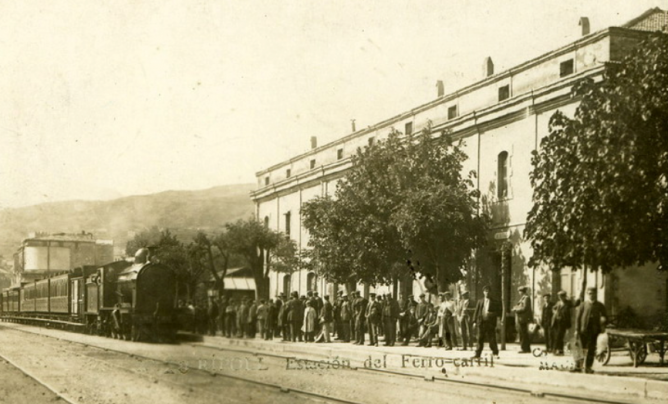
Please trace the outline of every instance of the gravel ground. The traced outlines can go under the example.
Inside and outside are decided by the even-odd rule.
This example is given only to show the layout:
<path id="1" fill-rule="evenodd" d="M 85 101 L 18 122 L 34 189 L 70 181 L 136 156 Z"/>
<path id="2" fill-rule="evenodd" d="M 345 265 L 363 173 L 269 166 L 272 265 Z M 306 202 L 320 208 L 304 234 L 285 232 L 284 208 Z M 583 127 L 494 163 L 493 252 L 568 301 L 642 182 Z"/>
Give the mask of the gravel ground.
<path id="1" fill-rule="evenodd" d="M 0 353 L 18 358 L 32 369 L 47 375 L 77 402 L 110 403 L 124 403 L 156 401 L 162 404 L 195 400 L 199 403 L 239 402 L 252 403 L 276 402 L 297 403 L 308 400 L 306 396 L 281 393 L 273 389 L 228 378 L 222 375 L 247 379 L 279 386 L 285 390 L 301 390 L 352 402 L 369 403 L 389 403 L 431 400 L 450 400 L 459 403 L 524 403 L 575 402 L 532 396 L 526 393 L 510 392 L 486 387 L 426 381 L 422 378 L 412 378 L 362 370 L 328 367 L 323 369 L 312 363 L 294 362 L 288 364 L 287 359 L 244 352 L 225 351 L 193 344 L 169 345 L 135 343 L 79 334 L 21 326 L 4 327 L 0 324 Z M 94 346 L 131 353 L 138 356 L 133 357 L 113 351 L 105 351 Z M 73 343 L 33 334 L 35 332 L 77 342 Z M 140 358 L 139 355 L 173 363 L 172 365 Z M 78 343 L 90 344 L 86 348 Z M 221 376 L 211 376 L 211 371 Z"/>
<path id="2" fill-rule="evenodd" d="M 32 403 L 30 404 L 53 403 L 57 401 L 57 395 L 40 384 L 6 361 L 0 359 L 0 403 L 5 404 Z"/>
<path id="3" fill-rule="evenodd" d="M 187 402 L 208 403 L 262 403 L 267 402 L 291 404 L 313 401 L 298 395 L 286 394 L 260 386 L 221 377 L 214 377 L 204 372 L 191 371 L 175 366 L 96 348 L 5 328 L 0 331 L 0 353 L 55 389 L 70 401 L 77 403 L 114 404 L 158 402 L 162 404 Z M 56 402 L 54 394 L 4 361 L 0 366 L 0 401 L 14 404 Z M 179 346 L 155 346 L 166 350 Z"/>

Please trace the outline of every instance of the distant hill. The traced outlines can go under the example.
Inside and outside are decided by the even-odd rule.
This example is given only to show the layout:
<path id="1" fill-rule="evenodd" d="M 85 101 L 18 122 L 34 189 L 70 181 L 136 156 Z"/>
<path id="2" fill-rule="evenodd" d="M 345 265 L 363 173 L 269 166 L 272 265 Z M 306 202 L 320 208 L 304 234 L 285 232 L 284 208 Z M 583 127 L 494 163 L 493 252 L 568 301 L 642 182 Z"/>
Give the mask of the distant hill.
<path id="1" fill-rule="evenodd" d="M 254 184 L 220 186 L 204 190 L 190 191 L 168 191 L 154 194 L 126 197 L 105 201 L 69 201 L 49 203 L 25 207 L 4 209 L 0 211 L 0 253 L 9 261 L 22 240 L 31 232 L 67 233 L 92 232 L 97 239 L 113 239 L 117 251 L 124 250 L 126 242 L 133 237 L 134 233 L 156 226 L 161 229 L 168 228 L 178 235 L 183 235 L 183 242 L 199 229 L 211 231 L 219 229 L 226 223 L 249 217 L 253 214 L 254 208 L 249 193 L 255 188 Z"/>

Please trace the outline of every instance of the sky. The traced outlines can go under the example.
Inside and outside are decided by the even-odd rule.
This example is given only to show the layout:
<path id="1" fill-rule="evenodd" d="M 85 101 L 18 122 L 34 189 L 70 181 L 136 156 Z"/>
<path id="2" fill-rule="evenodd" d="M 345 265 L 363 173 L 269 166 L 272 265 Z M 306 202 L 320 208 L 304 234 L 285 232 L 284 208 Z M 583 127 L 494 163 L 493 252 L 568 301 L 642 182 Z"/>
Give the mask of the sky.
<path id="1" fill-rule="evenodd" d="M 0 209 L 73 199 L 97 200 L 172 190 L 203 189 L 220 185 L 256 182 L 255 173 L 310 149 L 310 136 L 317 136 L 320 145 L 351 133 L 351 119 L 355 119 L 358 130 L 437 98 L 435 81 L 444 80 L 446 94 L 481 79 L 483 59 L 490 55 L 497 73 L 577 39 L 580 35 L 579 18 L 588 17 L 593 31 L 624 23 L 652 7 L 668 8 L 668 0 L 457 1 L 453 0 L 338 0 L 334 1 L 268 0 L 100 0 L 0 1 Z"/>

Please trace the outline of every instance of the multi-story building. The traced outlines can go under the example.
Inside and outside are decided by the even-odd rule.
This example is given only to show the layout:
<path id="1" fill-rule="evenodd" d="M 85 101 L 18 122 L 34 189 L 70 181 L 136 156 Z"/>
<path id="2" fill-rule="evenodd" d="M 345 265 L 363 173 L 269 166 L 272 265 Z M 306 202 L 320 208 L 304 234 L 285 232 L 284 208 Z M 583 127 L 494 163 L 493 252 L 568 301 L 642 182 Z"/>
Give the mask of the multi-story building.
<path id="1" fill-rule="evenodd" d="M 578 294 L 583 272 L 563 268 L 560 273 L 553 273 L 547 268 L 529 268 L 527 263 L 531 253 L 530 243 L 522 237 L 528 212 L 532 206 L 532 188 L 530 184 L 531 152 L 537 149 L 542 138 L 548 135 L 548 120 L 557 109 L 572 116 L 579 102 L 571 96 L 571 87 L 584 77 L 600 81 L 608 63 L 620 60 L 646 36 L 646 31 L 665 30 L 668 25 L 668 13 L 657 8 L 650 10 L 621 27 L 610 27 L 590 34 L 587 18 L 581 19 L 582 36 L 573 42 L 502 72 L 495 72 L 492 60 L 488 58 L 484 63 L 484 76 L 480 81 L 445 95 L 441 84 L 435 100 L 319 147 L 313 141 L 312 150 L 257 172 L 258 189 L 252 193 L 258 219 L 273 229 L 283 232 L 296 241 L 300 249 L 307 248 L 309 235 L 302 225 L 300 206 L 311 198 L 334 193 L 337 182 L 351 166 L 351 156 L 357 149 L 386 138 L 393 128 L 403 133 L 418 132 L 430 122 L 435 132 L 446 131 L 455 139 L 463 139 L 468 159 L 464 165 L 464 173 L 474 169 L 478 174 L 476 187 L 481 191 L 494 218 L 489 236 L 491 243 L 485 251 L 479 251 L 468 274 L 467 285 L 474 296 L 480 294 L 481 278 L 492 284 L 501 297 L 501 244 L 511 242 L 510 272 L 506 274 L 506 302 L 508 306 L 517 299 L 517 286 L 530 285 L 534 297 L 562 289 L 573 295 Z M 616 269 L 612 274 L 590 273 L 586 282 L 601 289 L 599 296 L 613 312 L 629 305 L 637 312 L 654 315 L 660 310 L 667 310 L 667 277 L 654 270 L 654 264 L 643 268 Z M 276 273 L 271 274 L 271 293 L 317 289 L 329 294 L 336 288 L 314 274 L 300 271 L 291 275 Z M 415 284 L 414 289 L 417 293 L 422 285 Z M 622 287 L 627 293 L 615 293 Z"/>
<path id="2" fill-rule="evenodd" d="M 17 286 L 24 282 L 38 279 L 42 279 L 51 275 L 85 265 L 103 265 L 114 261 L 113 248 L 113 240 L 96 240 L 91 233 L 82 232 L 78 234 L 31 234 L 28 238 L 24 239 L 14 256 L 14 266 L 12 286 Z"/>

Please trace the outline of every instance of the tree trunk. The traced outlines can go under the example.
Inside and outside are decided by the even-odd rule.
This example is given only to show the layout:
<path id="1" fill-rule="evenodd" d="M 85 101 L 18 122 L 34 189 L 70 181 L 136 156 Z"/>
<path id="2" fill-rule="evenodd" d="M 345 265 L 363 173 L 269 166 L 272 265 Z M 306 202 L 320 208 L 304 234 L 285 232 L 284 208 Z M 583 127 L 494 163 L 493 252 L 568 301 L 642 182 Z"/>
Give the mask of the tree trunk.
<path id="1" fill-rule="evenodd" d="M 268 300 L 270 295 L 269 286 L 269 278 L 262 276 L 255 276 L 256 290 L 256 299 L 264 299 Z"/>

